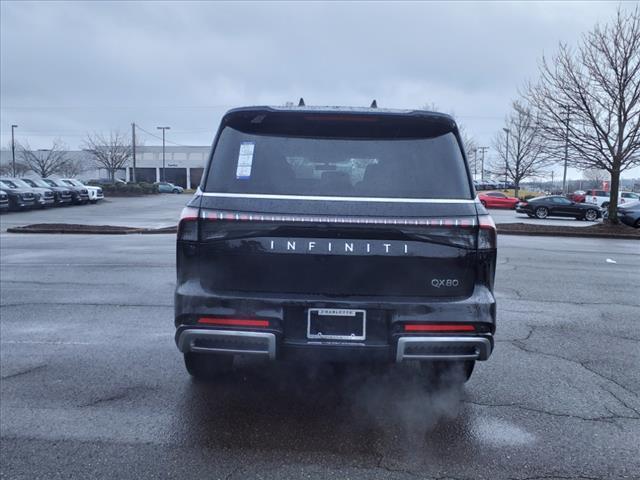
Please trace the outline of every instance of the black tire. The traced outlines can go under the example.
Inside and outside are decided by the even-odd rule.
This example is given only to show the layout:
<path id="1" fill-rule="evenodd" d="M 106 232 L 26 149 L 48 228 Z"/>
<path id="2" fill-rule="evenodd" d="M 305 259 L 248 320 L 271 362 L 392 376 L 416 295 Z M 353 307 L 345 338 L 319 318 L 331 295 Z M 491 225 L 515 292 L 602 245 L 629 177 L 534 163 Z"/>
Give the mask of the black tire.
<path id="1" fill-rule="evenodd" d="M 535 210 L 535 217 L 539 219 L 546 219 L 548 216 L 548 209 L 545 207 L 537 207 Z"/>
<path id="2" fill-rule="evenodd" d="M 188 373 L 197 380 L 208 381 L 213 380 L 231 370 L 233 365 L 233 355 L 210 354 L 189 352 L 184 355 L 185 366 Z"/>
<path id="3" fill-rule="evenodd" d="M 453 385 L 466 383 L 470 378 L 474 369 L 475 364 L 475 360 L 468 360 L 466 361 L 420 361 L 420 368 L 425 379 L 430 385 L 439 386 Z"/>
<path id="4" fill-rule="evenodd" d="M 589 209 L 585 212 L 584 217 L 584 219 L 588 221 L 596 221 L 598 217 L 598 213 L 597 210 L 593 209 Z"/>
<path id="5" fill-rule="evenodd" d="M 92 204 L 96 204 L 97 202 L 97 200 L 90 200 L 89 202 Z"/>

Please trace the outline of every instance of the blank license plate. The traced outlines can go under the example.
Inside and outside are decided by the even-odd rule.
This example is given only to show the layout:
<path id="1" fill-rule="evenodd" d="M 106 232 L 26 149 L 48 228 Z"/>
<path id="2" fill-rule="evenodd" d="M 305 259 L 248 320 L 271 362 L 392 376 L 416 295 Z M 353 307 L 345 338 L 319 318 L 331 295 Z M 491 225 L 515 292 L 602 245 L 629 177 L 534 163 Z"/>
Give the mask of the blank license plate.
<path id="1" fill-rule="evenodd" d="M 307 338 L 312 339 L 341 340 L 364 340 L 366 337 L 366 310 L 338 309 L 319 309 L 313 308 L 308 310 Z"/>

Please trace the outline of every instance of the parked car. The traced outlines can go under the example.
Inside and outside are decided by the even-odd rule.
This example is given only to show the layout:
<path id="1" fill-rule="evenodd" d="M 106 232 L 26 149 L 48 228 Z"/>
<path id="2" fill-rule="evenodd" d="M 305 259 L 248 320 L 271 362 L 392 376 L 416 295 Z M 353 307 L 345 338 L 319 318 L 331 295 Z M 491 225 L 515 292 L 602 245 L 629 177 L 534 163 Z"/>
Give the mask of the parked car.
<path id="1" fill-rule="evenodd" d="M 474 181 L 474 186 L 477 191 L 496 190 L 500 188 L 500 183 L 490 180 L 485 180 L 481 181 Z"/>
<path id="2" fill-rule="evenodd" d="M 585 193 L 585 202 L 595 204 L 603 208 L 608 208 L 610 201 L 610 192 L 602 190 L 587 190 Z M 640 200 L 640 194 L 632 192 L 626 192 L 619 192 L 618 199 L 618 204 L 621 205 L 627 202 Z"/>
<path id="3" fill-rule="evenodd" d="M 184 355 L 186 370 L 196 378 L 208 379 L 231 369 L 235 355 L 247 355 L 273 360 L 288 358 L 303 362 L 419 362 L 425 377 L 460 382 L 468 379 L 477 360 L 488 360 L 494 344 L 496 306 L 493 290 L 496 259 L 496 229 L 490 215 L 475 200 L 455 121 L 449 115 L 423 111 L 342 108 L 250 107 L 228 111 L 222 119 L 211 158 L 217 168 L 207 168 L 201 186 L 202 194 L 194 197 L 182 213 L 177 235 L 177 283 L 175 295 L 176 345 Z"/>
<path id="4" fill-rule="evenodd" d="M 155 184 L 156 186 L 157 184 L 159 193 L 171 193 L 178 194 L 183 193 L 184 189 L 181 187 L 168 182 L 156 182 Z"/>
<path id="5" fill-rule="evenodd" d="M 515 209 L 517 204 L 520 200 L 515 197 L 510 197 L 505 194 L 501 192 L 486 192 L 478 195 L 478 197 L 483 206 L 490 208 L 502 208 Z"/>
<path id="6" fill-rule="evenodd" d="M 43 208 L 55 205 L 55 197 L 54 193 L 50 188 L 38 187 L 34 187 L 18 178 L 10 177 L 0 177 L 0 181 L 1 181 L 12 188 L 19 188 L 33 191 L 36 195 L 36 206 Z"/>
<path id="7" fill-rule="evenodd" d="M 626 202 L 625 204 L 618 207 L 618 217 L 620 221 L 632 227 L 636 228 L 640 228 L 640 201 L 633 202 Z"/>
<path id="8" fill-rule="evenodd" d="M 63 187 L 67 188 L 71 191 L 72 195 L 72 203 L 82 205 L 88 203 L 89 199 L 89 196 L 87 188 L 83 186 L 81 187 L 72 186 L 65 183 L 60 179 L 59 179 L 49 177 L 42 179 L 47 183 L 52 186 Z"/>
<path id="9" fill-rule="evenodd" d="M 0 190 L 6 193 L 8 197 L 10 210 L 25 210 L 36 206 L 36 194 L 31 189 L 15 188 L 9 186 L 0 180 Z"/>
<path id="10" fill-rule="evenodd" d="M 85 185 L 81 182 L 79 180 L 66 178 L 67 179 L 59 179 L 63 182 L 70 186 L 75 187 L 85 188 L 88 192 L 89 196 L 89 202 L 95 204 L 100 200 L 104 199 L 103 191 L 101 187 Z"/>
<path id="11" fill-rule="evenodd" d="M 6 193 L 2 190 L 0 190 L 0 212 L 4 212 L 9 210 L 9 197 L 7 193 Z"/>
<path id="12" fill-rule="evenodd" d="M 60 187 L 51 185 L 40 178 L 35 178 L 25 177 L 20 179 L 32 187 L 43 188 L 47 188 L 54 192 L 54 204 L 57 206 L 63 206 L 71 204 L 73 200 L 73 195 L 71 190 L 69 186 Z"/>
<path id="13" fill-rule="evenodd" d="M 557 195 L 538 197 L 519 203 L 516 207 L 516 212 L 526 214 L 530 217 L 534 218 L 543 219 L 553 216 L 566 217 L 573 217 L 579 220 L 595 221 L 602 216 L 601 211 L 597 206 L 587 203 L 578 203 L 570 200 L 563 196 Z"/>
<path id="14" fill-rule="evenodd" d="M 568 199 L 577 203 L 580 203 L 585 202 L 585 196 L 586 192 L 583 190 L 577 190 L 572 193 L 567 195 Z"/>
<path id="15" fill-rule="evenodd" d="M 640 194 L 632 192 L 626 192 L 626 191 L 620 193 L 619 205 L 622 205 L 626 203 L 632 203 L 638 201 L 640 201 Z"/>
<path id="16" fill-rule="evenodd" d="M 124 184 L 128 183 L 123 180 L 118 178 L 112 179 L 105 178 L 101 178 L 99 179 L 92 179 L 85 182 L 84 181 L 85 184 L 98 185 L 107 185 Z"/>

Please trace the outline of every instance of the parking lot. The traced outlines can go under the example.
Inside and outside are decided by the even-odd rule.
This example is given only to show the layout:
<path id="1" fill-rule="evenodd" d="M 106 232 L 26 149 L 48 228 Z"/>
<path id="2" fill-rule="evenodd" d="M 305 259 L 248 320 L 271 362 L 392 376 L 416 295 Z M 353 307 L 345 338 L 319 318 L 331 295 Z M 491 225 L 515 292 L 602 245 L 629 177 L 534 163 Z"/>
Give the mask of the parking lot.
<path id="1" fill-rule="evenodd" d="M 351 367 L 341 375 L 328 367 L 308 368 L 287 364 L 242 363 L 234 374 L 215 385 L 196 384 L 189 379 L 173 341 L 174 235 L 89 236 L 81 235 L 21 235 L 1 233 L 0 400 L 3 474 L 8 478 L 65 478 L 70 476 L 112 478 L 200 477 L 205 478 L 457 478 L 638 478 L 640 425 L 640 341 L 638 287 L 640 283 L 640 251 L 637 241 L 500 236 L 497 278 L 498 326 L 496 351 L 489 361 L 480 364 L 465 389 L 426 390 L 406 365 L 383 374 Z M 2 215 L 2 225 L 53 222 L 162 226 L 172 224 L 188 196 L 164 195 L 159 197 L 106 200 L 100 205 Z"/>
<path id="2" fill-rule="evenodd" d="M 88 205 L 80 207 L 68 207 L 32 210 L 28 211 L 6 213 L 0 216 L 0 227 L 3 232 L 10 227 L 39 223 L 63 223 L 97 225 L 113 225 L 155 228 L 160 228 L 175 225 L 181 210 L 192 196 L 188 194 L 174 195 L 173 193 L 140 197 L 116 197 L 106 198 L 96 205 Z M 496 223 L 525 223 L 585 227 L 598 222 L 578 221 L 573 219 L 559 218 L 550 218 L 543 220 L 533 219 L 512 210 L 502 209 L 489 209 Z"/>
<path id="3" fill-rule="evenodd" d="M 192 196 L 188 194 L 161 194 L 138 197 L 108 197 L 94 205 L 60 207 L 56 208 L 38 209 L 16 212 L 8 212 L 0 215 L 0 226 L 3 232 L 9 227 L 40 223 L 61 223 L 95 225 L 115 225 L 157 228 L 175 225 L 182 209 Z"/>

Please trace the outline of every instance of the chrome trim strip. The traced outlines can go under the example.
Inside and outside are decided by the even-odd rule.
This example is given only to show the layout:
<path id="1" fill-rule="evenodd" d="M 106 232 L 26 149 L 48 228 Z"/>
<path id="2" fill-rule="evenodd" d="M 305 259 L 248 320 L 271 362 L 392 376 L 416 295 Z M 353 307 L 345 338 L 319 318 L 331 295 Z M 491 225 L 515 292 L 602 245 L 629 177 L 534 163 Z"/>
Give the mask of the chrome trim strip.
<path id="1" fill-rule="evenodd" d="M 276 355 L 276 339 L 275 334 L 264 332 L 235 331 L 227 330 L 217 330 L 194 328 L 183 330 L 177 340 L 177 345 L 180 351 L 184 353 L 192 352 L 234 354 L 266 355 L 270 360 L 274 360 Z M 239 341 L 243 339 L 261 339 L 266 340 L 266 350 L 227 348 L 208 348 L 195 346 L 195 341 L 199 339 L 207 339 L 211 340 L 221 337 L 228 339 L 235 339 Z"/>
<path id="2" fill-rule="evenodd" d="M 487 360 L 491 353 L 491 343 L 487 338 L 481 337 L 402 337 L 398 339 L 397 348 L 396 361 L 400 362 L 404 360 L 482 360 Z M 457 355 L 443 354 L 445 355 L 431 354 L 418 355 L 412 354 L 405 354 L 406 348 L 414 345 L 435 346 L 456 346 L 456 344 L 463 347 L 475 346 L 475 354 L 463 354 Z"/>
<path id="3" fill-rule="evenodd" d="M 237 198 L 256 199 L 296 200 L 331 201 L 377 202 L 398 203 L 429 203 L 452 204 L 474 204 L 476 200 L 464 199 L 430 199 L 408 198 L 374 197 L 349 197 L 327 196 L 289 195 L 263 194 L 249 194 L 229 193 L 207 192 L 202 192 L 201 195 L 207 197 Z"/>

